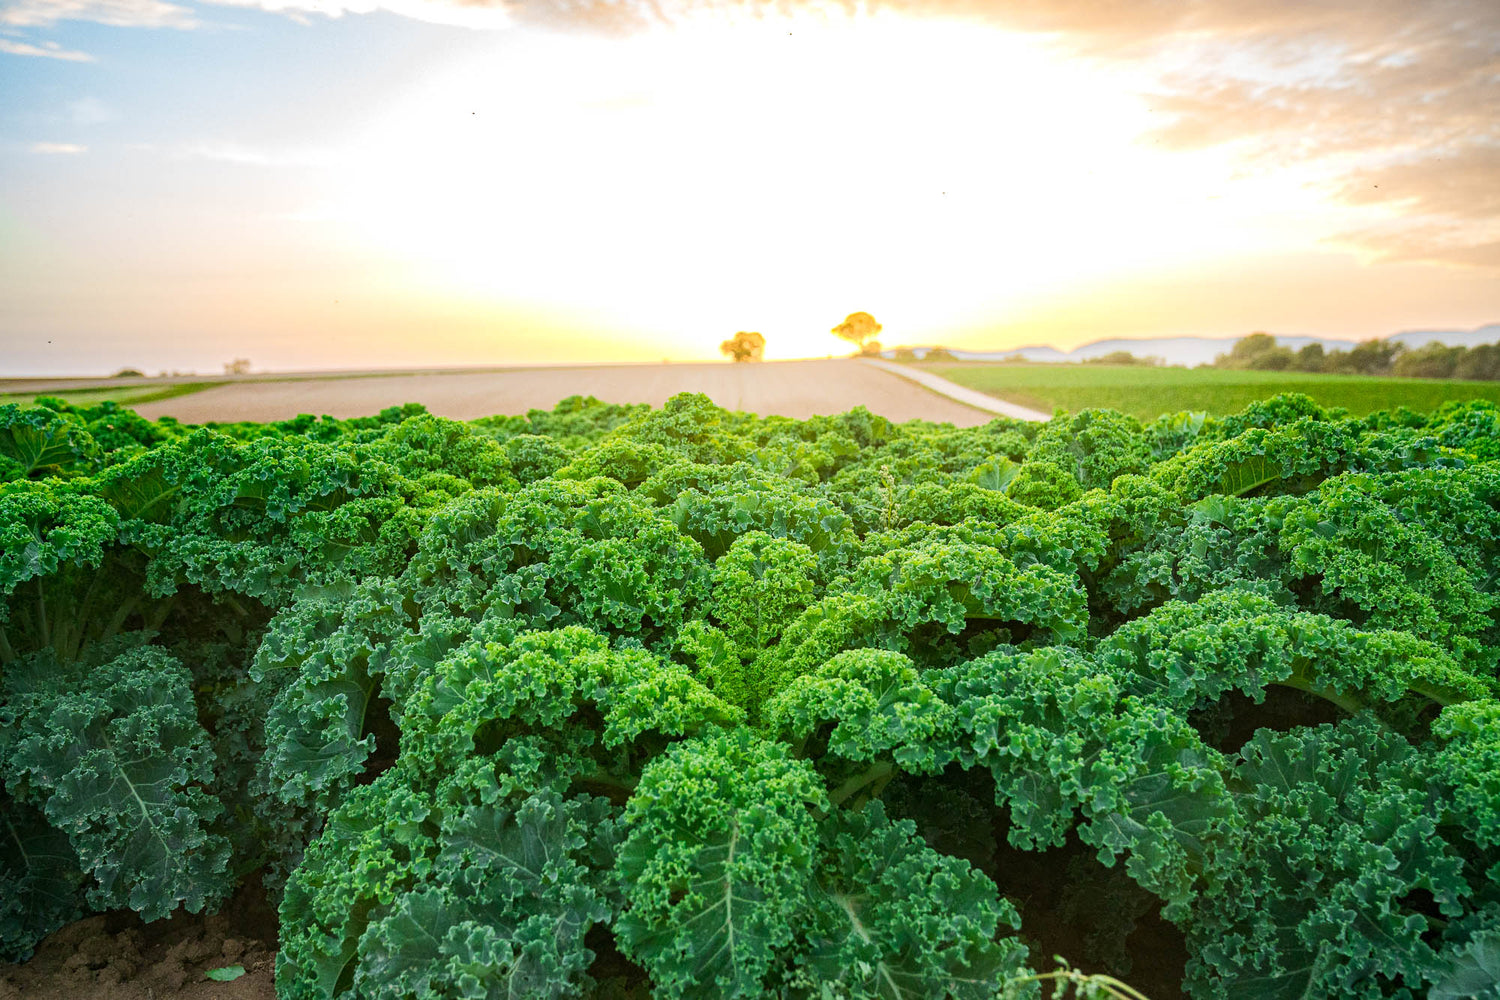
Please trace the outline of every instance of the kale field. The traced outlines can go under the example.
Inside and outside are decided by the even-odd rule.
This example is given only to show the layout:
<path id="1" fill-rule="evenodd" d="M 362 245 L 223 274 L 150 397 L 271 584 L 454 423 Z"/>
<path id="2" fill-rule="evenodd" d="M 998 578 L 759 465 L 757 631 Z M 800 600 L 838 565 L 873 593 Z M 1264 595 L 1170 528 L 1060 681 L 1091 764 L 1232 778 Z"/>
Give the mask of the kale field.
<path id="1" fill-rule="evenodd" d="M 1500 998 L 1500 408 L 1483 400 L 1387 413 L 1328 396 L 1355 416 L 1288 394 L 1227 413 L 1138 417 L 1089 408 L 1047 423 L 897 424 L 862 409 L 802 420 L 731 412 L 686 393 L 657 408 L 572 397 L 551 410 L 457 422 L 408 405 L 367 417 L 194 427 L 105 404 L 0 405 L 0 961 L 23 961 L 44 937 L 86 914 L 216 912 L 253 882 L 280 908 L 275 992 L 283 1000 L 436 1000 L 440 998 L 971 998 L 1048 996 L 1070 964 L 1102 991 L 1116 978 L 1156 999 Z M 1152 395 L 1129 410 L 1233 406 L 1227 386 L 1205 381 Z M 1035 379 L 1037 367 L 983 369 Z"/>
<path id="2" fill-rule="evenodd" d="M 1322 406 L 1344 408 L 1357 416 L 1404 407 L 1424 414 L 1448 402 L 1483 400 L 1500 403 L 1500 383 L 1332 374 L 1168 367 L 1079 364 L 964 363 L 937 362 L 913 366 L 1005 400 L 1050 413 L 1059 408 L 1074 412 L 1090 407 L 1111 408 L 1144 420 L 1182 411 L 1203 411 L 1215 416 L 1230 416 L 1251 404 L 1284 393 L 1301 393 L 1312 398 Z"/>

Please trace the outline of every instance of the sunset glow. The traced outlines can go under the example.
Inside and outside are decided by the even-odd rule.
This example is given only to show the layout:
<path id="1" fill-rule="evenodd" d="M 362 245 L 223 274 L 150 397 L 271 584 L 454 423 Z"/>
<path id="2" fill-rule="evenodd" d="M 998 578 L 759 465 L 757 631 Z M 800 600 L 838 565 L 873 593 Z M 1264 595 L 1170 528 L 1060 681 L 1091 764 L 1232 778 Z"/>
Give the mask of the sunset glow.
<path id="1" fill-rule="evenodd" d="M 879 316 L 885 341 L 989 348 L 1118 336 L 1230 335 L 1256 329 L 1350 337 L 1383 335 L 1409 325 L 1477 325 L 1500 317 L 1500 263 L 1489 249 L 1500 207 L 1471 203 L 1446 213 L 1423 205 L 1424 189 L 1389 202 L 1351 191 L 1352 179 L 1409 159 L 1422 137 L 1296 154 L 1275 130 L 1189 136 L 1185 86 L 1220 51 L 1218 71 L 1266 88 L 1299 85 L 1334 49 L 1291 60 L 1205 32 L 1138 58 L 1084 36 L 899 3 L 860 10 L 789 5 L 775 14 L 737 4 L 642 25 L 541 25 L 475 4 L 462 10 L 415 4 L 375 14 L 324 6 L 278 14 L 211 4 L 175 8 L 194 26 L 101 28 L 44 0 L 0 4 L 8 143 L 1 154 L 13 183 L 0 196 L 0 312 L 8 372 L 94 370 L 118 364 L 212 369 L 222 356 L 248 355 L 267 368 L 714 357 L 718 341 L 742 328 L 765 333 L 768 357 L 818 356 L 843 350 L 827 329 L 854 308 Z M 212 60 L 212 51 L 233 51 L 244 72 L 256 44 L 284 54 L 288 70 L 265 91 Z M 191 62 L 208 97 L 149 78 L 152 54 L 174 71 Z"/>

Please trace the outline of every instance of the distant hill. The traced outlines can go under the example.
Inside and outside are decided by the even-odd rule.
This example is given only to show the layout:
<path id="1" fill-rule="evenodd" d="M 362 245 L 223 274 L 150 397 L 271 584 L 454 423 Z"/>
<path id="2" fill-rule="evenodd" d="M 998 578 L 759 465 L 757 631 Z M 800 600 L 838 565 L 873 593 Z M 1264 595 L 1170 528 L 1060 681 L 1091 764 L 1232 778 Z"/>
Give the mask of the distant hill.
<path id="1" fill-rule="evenodd" d="M 978 351 L 948 348 L 952 355 L 961 360 L 997 361 L 1015 357 L 1037 362 L 1079 362 L 1118 351 L 1127 351 L 1139 357 L 1159 356 L 1169 365 L 1193 366 L 1212 363 L 1216 356 L 1227 351 L 1239 338 L 1174 337 L 1147 339 L 1111 339 L 1092 342 L 1069 351 L 1062 351 L 1050 346 L 1034 345 L 999 351 Z M 1465 331 L 1451 330 L 1402 331 L 1382 339 L 1402 342 L 1410 349 L 1435 341 L 1451 346 L 1471 346 L 1500 342 L 1500 322 Z M 1354 340 L 1276 335 L 1277 343 L 1295 350 L 1312 343 L 1321 343 L 1326 350 L 1348 350 L 1356 344 Z M 911 348 L 920 358 L 931 346 L 918 346 Z M 886 350 L 883 356 L 894 357 L 894 350 Z"/>

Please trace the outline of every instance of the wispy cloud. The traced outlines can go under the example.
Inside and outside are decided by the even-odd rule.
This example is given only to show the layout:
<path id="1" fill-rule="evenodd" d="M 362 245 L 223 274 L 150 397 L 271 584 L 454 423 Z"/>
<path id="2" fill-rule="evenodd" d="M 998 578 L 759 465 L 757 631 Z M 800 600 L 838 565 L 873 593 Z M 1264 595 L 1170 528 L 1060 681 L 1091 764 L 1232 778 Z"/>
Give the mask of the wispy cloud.
<path id="1" fill-rule="evenodd" d="M 0 26 L 42 28 L 66 21 L 86 21 L 121 27 L 155 27 L 194 28 L 200 23 L 190 8 L 162 0 L 0 0 Z"/>
<path id="2" fill-rule="evenodd" d="M 186 146 L 179 150 L 179 154 L 188 157 L 238 165 L 264 167 L 302 167 L 323 168 L 337 165 L 337 158 L 327 151 L 302 149 L 278 150 L 259 149 L 231 143 L 209 142 Z"/>
<path id="3" fill-rule="evenodd" d="M 40 46 L 14 39 L 0 38 L 0 52 L 20 56 L 42 57 L 75 62 L 94 62 L 95 57 L 85 52 L 65 49 L 54 42 L 43 42 Z"/>
<path id="4" fill-rule="evenodd" d="M 1397 219 L 1387 223 L 1340 234 L 1330 239 L 1330 243 L 1366 253 L 1381 261 L 1402 262 L 1417 262 L 1492 268 L 1500 267 L 1500 239 L 1493 238 L 1493 229 L 1488 234 L 1461 224 L 1424 222 L 1410 219 Z"/>
<path id="5" fill-rule="evenodd" d="M 65 155 L 80 154 L 88 151 L 86 146 L 70 143 L 34 142 L 27 147 L 28 151 L 36 154 L 57 155 Z"/>

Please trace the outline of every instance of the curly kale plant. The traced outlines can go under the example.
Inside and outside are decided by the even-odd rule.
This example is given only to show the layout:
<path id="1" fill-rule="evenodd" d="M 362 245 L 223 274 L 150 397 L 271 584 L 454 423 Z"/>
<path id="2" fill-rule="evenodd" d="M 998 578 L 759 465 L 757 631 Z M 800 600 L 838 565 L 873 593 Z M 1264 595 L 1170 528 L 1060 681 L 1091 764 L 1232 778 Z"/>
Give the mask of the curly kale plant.
<path id="1" fill-rule="evenodd" d="M 1123 976 L 1152 996 L 1220 1000 L 1500 997 L 1500 424 L 1490 403 L 1354 418 L 1287 395 L 1223 419 L 1181 413 L 1146 424 L 1103 410 L 970 428 L 888 421 L 863 410 L 802 420 L 734 413 L 687 394 L 658 409 L 574 397 L 549 410 L 458 423 L 409 405 L 359 419 L 185 427 L 105 405 L 0 408 L 0 959 L 20 959 L 62 923 L 91 912 L 129 909 L 147 920 L 217 908 L 253 877 L 281 910 L 277 994 L 289 1000 L 420 1000 L 541 997 L 899 1000 L 1043 996 L 1047 979 L 1097 986 Z"/>

